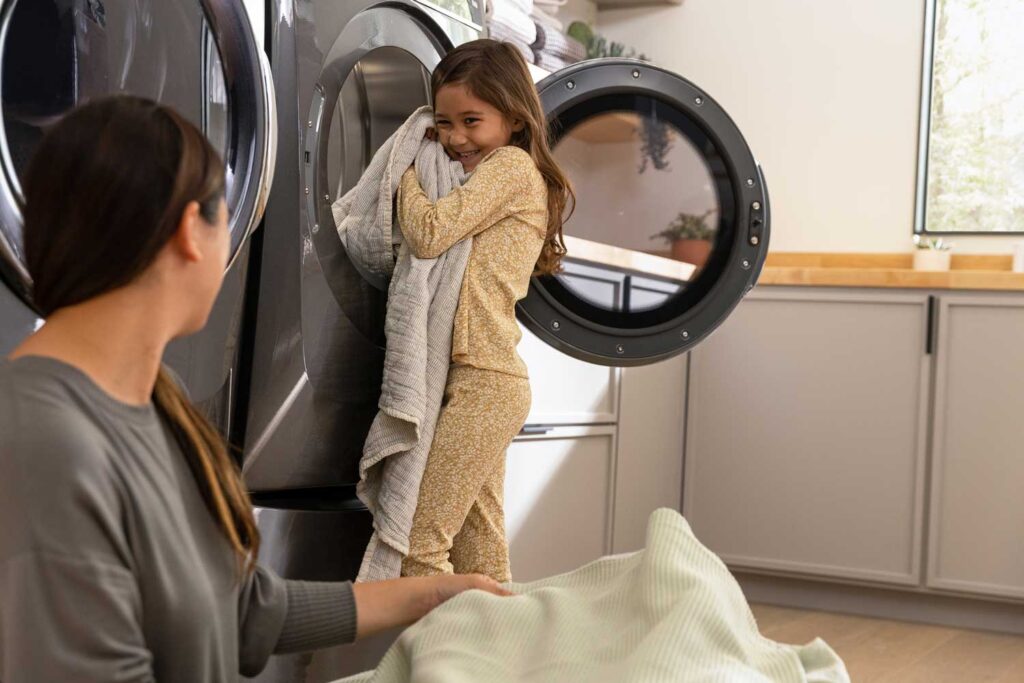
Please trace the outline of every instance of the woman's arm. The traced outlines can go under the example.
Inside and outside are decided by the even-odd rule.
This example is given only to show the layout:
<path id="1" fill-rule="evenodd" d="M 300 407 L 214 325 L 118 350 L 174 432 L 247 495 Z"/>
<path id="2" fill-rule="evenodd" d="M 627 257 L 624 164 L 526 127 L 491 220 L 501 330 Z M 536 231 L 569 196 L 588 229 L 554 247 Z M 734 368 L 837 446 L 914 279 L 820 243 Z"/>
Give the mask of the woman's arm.
<path id="1" fill-rule="evenodd" d="M 353 586 L 357 617 L 357 638 L 362 638 L 393 627 L 411 624 L 445 601 L 466 590 L 477 589 L 501 596 L 512 595 L 492 579 L 481 575 L 440 575 L 429 577 L 409 577 L 385 581 L 358 583 Z"/>
<path id="2" fill-rule="evenodd" d="M 420 186 L 414 168 L 409 168 L 403 176 L 399 191 L 398 202 L 399 222 L 404 236 L 414 254 L 420 258 L 436 258 L 462 239 L 475 235 L 517 211 L 520 197 L 530 192 L 536 181 L 537 169 L 528 153 L 516 147 L 502 147 L 493 152 L 481 162 L 466 183 L 435 203 L 430 201 Z"/>

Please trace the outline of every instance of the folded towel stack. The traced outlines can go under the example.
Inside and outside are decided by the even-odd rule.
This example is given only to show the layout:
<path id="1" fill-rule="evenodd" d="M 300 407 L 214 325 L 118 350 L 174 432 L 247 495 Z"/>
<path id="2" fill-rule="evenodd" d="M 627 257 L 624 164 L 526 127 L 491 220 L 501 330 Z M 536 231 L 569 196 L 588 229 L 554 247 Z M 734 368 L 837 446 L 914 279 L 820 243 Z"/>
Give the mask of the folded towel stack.
<path id="1" fill-rule="evenodd" d="M 555 17 L 559 8 L 565 4 L 568 0 L 534 0 L 533 9 L 530 16 L 538 23 L 558 31 L 564 31 L 564 24 Z"/>
<path id="2" fill-rule="evenodd" d="M 552 15 L 566 0 L 534 0 L 534 7 L 531 16 L 535 22 L 536 38 L 531 46 L 535 57 L 535 64 L 549 71 L 556 71 L 586 58 L 586 48 L 578 41 L 562 33 L 562 24 Z"/>
<path id="3" fill-rule="evenodd" d="M 511 44 L 522 54 L 528 63 L 534 63 L 535 59 L 531 45 L 537 40 L 537 32 L 535 23 L 530 14 L 533 9 L 533 0 L 486 0 L 485 15 L 490 38 Z"/>

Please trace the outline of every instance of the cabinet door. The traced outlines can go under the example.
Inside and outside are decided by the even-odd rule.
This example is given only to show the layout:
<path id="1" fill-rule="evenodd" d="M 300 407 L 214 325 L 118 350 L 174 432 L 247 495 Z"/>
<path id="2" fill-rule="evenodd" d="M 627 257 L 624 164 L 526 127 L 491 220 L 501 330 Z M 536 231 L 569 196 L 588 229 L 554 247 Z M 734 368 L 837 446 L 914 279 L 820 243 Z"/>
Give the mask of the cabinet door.
<path id="1" fill-rule="evenodd" d="M 923 479 L 929 387 L 928 344 L 929 299 L 926 295 L 814 290 L 759 290 L 747 298 L 711 338 L 691 353 L 684 496 L 684 509 L 698 537 L 732 566 L 902 584 L 919 583 Z"/>
<path id="2" fill-rule="evenodd" d="M 532 407 L 526 423 L 530 425 L 611 423 L 617 420 L 620 369 L 587 363 L 573 358 L 547 345 L 526 329 L 522 328 L 523 335 L 517 350 L 529 369 L 532 396 Z"/>
<path id="3" fill-rule="evenodd" d="M 1024 298 L 993 295 L 969 297 L 942 297 L 939 312 L 939 323 L 930 515 L 928 586 L 982 594 L 1024 598 L 1024 416 Z"/>
<path id="4" fill-rule="evenodd" d="M 641 550 L 645 546 L 647 525 L 650 513 L 661 506 L 681 511 L 683 456 L 688 356 L 684 354 L 652 365 L 624 368 L 621 374 L 621 405 L 618 428 L 617 463 L 613 553 Z"/>
<path id="5" fill-rule="evenodd" d="M 568 571 L 608 553 L 611 547 L 612 496 L 614 487 L 615 427 L 555 427 L 543 434 L 520 437 L 509 447 L 505 485 L 505 517 L 513 578 L 517 581 L 528 581 Z"/>

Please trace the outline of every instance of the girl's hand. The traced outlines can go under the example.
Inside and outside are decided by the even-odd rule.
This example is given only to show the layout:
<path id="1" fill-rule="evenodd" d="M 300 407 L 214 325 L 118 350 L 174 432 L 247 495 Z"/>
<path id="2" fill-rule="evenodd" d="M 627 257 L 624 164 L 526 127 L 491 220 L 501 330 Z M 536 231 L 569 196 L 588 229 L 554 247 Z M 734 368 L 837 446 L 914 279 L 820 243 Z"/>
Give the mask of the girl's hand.
<path id="1" fill-rule="evenodd" d="M 424 136 L 426 140 L 435 141 L 437 138 L 436 129 L 431 127 L 427 129 Z"/>
<path id="2" fill-rule="evenodd" d="M 512 595 L 491 578 L 477 574 L 467 575 L 442 575 L 427 577 L 409 577 L 384 581 L 357 583 L 353 586 L 357 615 L 357 638 L 362 638 L 384 630 L 413 623 L 442 603 L 467 590 L 477 589 L 501 596 Z"/>

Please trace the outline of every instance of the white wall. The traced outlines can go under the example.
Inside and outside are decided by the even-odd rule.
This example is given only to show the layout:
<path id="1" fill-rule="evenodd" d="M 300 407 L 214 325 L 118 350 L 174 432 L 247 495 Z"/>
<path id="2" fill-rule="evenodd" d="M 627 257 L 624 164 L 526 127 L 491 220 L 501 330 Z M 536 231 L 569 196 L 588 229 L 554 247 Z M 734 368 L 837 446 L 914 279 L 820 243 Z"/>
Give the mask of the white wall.
<path id="1" fill-rule="evenodd" d="M 611 39 L 630 44 L 651 56 L 656 63 L 686 76 L 723 105 L 737 123 L 765 171 L 773 212 L 771 247 L 773 251 L 836 251 L 895 252 L 909 250 L 914 217 L 921 65 L 925 0 L 683 0 L 683 5 L 600 11 L 597 29 Z M 1008 252 L 1012 238 L 957 238 L 957 250 L 992 253 Z"/>

